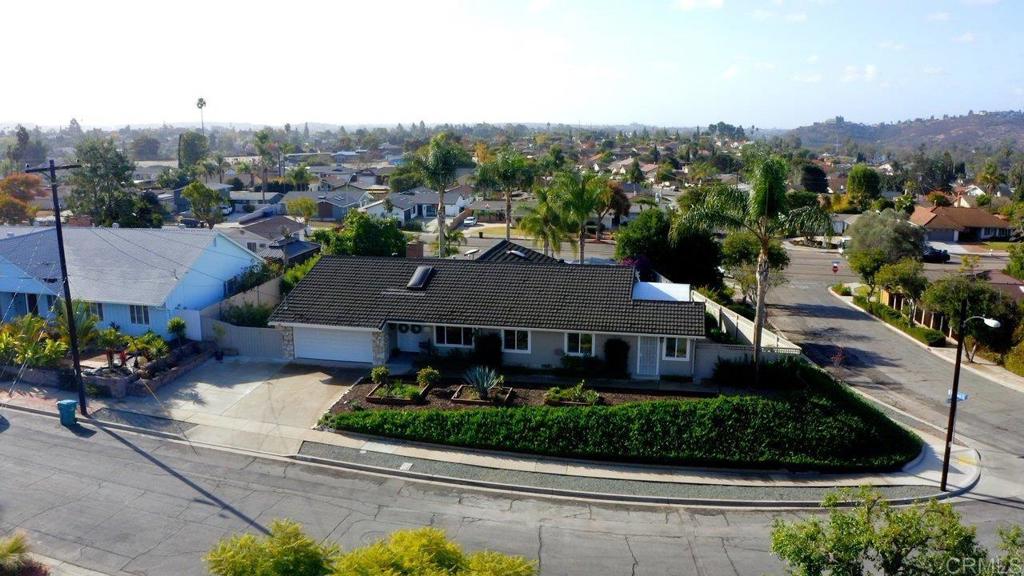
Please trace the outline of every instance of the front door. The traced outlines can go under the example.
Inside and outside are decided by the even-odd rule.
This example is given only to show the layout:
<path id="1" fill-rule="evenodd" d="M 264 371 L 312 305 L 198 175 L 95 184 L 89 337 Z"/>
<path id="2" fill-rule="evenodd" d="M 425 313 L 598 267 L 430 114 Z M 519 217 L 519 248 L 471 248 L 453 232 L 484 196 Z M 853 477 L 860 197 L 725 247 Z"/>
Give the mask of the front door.
<path id="1" fill-rule="evenodd" d="M 641 377 L 657 377 L 659 374 L 659 339 L 656 337 L 640 336 L 637 349 L 637 365 L 636 376 Z"/>
<path id="2" fill-rule="evenodd" d="M 28 293 L 30 294 L 26 294 L 26 298 L 27 310 L 29 314 L 39 315 L 38 300 L 38 296 L 35 294 Z"/>

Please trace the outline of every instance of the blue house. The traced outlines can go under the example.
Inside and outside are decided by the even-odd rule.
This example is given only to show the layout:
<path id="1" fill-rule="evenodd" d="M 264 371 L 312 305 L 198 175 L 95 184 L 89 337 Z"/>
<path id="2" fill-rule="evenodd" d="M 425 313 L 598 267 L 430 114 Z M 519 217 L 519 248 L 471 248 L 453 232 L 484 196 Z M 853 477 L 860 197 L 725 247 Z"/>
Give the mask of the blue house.
<path id="1" fill-rule="evenodd" d="M 175 316 L 182 316 L 189 324 L 190 338 L 199 333 L 198 312 L 230 295 L 232 281 L 245 271 L 262 263 L 258 256 L 215 230 L 170 228 L 156 229 L 83 228 L 69 227 L 64 229 L 65 248 L 72 299 L 87 301 L 103 327 L 115 323 L 125 334 L 138 335 L 151 330 L 167 338 L 166 321 Z M 55 228 L 0 227 L 0 307 L 3 323 L 28 312 L 52 318 L 54 304 L 63 296 Z"/>

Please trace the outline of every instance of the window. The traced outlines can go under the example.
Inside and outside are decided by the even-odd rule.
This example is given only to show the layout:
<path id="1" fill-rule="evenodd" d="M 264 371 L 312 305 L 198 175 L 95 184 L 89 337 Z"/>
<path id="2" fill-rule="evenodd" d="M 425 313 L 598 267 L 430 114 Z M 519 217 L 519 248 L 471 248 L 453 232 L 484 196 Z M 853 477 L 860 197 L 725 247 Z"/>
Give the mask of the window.
<path id="1" fill-rule="evenodd" d="M 435 326 L 435 342 L 437 345 L 446 346 L 469 347 L 473 346 L 473 328 L 449 326 Z"/>
<path id="2" fill-rule="evenodd" d="M 664 341 L 665 345 L 663 358 L 669 360 L 688 360 L 688 350 L 689 340 L 682 338 L 665 338 Z"/>
<path id="3" fill-rule="evenodd" d="M 529 331 L 523 330 L 503 330 L 503 351 L 510 352 L 530 352 L 530 335 Z"/>
<path id="4" fill-rule="evenodd" d="M 426 205 L 424 208 L 424 213 L 426 217 L 437 217 L 437 207 L 433 205 Z"/>
<path id="5" fill-rule="evenodd" d="M 257 243 L 255 242 L 246 242 L 246 247 L 249 251 L 254 252 L 257 250 Z"/>
<path id="6" fill-rule="evenodd" d="M 593 356 L 593 335 L 586 333 L 566 333 L 566 354 L 573 356 Z"/>
<path id="7" fill-rule="evenodd" d="M 132 324 L 141 325 L 149 325 L 149 313 L 148 306 L 140 306 L 132 305 L 130 308 L 130 320 Z"/>
<path id="8" fill-rule="evenodd" d="M 55 314 L 57 312 L 54 307 L 56 302 L 55 296 L 51 295 L 46 295 L 46 299 L 47 309 Z"/>
<path id="9" fill-rule="evenodd" d="M 102 303 L 89 303 L 89 309 L 90 313 L 98 318 L 98 320 L 102 322 L 104 319 L 103 311 L 103 307 Z"/>

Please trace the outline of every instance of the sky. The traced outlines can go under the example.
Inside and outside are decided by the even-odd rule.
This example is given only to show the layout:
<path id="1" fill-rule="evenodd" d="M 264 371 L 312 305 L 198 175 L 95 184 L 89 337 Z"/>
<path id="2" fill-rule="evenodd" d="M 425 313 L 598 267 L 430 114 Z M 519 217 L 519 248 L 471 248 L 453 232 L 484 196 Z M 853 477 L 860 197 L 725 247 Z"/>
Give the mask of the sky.
<path id="1" fill-rule="evenodd" d="M 85 127 L 199 122 L 196 99 L 204 97 L 206 122 L 280 125 L 307 122 L 343 124 L 552 122 L 587 125 L 640 123 L 665 126 L 704 125 L 719 121 L 762 128 L 789 128 L 841 115 L 847 120 L 872 123 L 935 115 L 1024 108 L 1024 0 L 504 0 L 231 1 L 225 0 L 146 2 L 51 0 L 44 11 L 36 2 L 13 2 L 5 7 L 0 39 L 7 80 L 0 88 L 0 121 L 65 126 L 73 116 Z"/>

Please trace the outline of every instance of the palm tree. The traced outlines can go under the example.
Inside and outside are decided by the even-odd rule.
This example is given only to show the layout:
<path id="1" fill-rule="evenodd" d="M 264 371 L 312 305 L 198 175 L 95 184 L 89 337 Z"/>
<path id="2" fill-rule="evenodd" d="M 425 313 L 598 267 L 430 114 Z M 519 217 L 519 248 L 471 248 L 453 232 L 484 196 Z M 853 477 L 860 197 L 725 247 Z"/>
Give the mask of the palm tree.
<path id="1" fill-rule="evenodd" d="M 550 190 L 546 188 L 535 191 L 536 205 L 524 209 L 525 214 L 519 224 L 523 231 L 533 238 L 534 245 L 543 244 L 543 254 L 549 255 L 553 249 L 554 254 L 560 254 L 562 242 L 570 238 L 560 208 L 556 203 Z"/>
<path id="2" fill-rule="evenodd" d="M 226 170 L 230 167 L 230 164 L 223 155 L 219 153 L 214 156 L 213 162 L 216 166 L 218 177 L 218 182 L 223 184 L 223 178 Z"/>
<path id="3" fill-rule="evenodd" d="M 752 190 L 749 196 L 735 187 L 711 187 L 707 192 L 703 202 L 692 206 L 684 214 L 678 224 L 686 227 L 715 230 L 741 230 L 749 232 L 759 241 L 759 251 L 756 268 L 757 283 L 753 343 L 755 365 L 760 366 L 762 332 L 765 321 L 766 308 L 765 303 L 769 280 L 770 267 L 769 256 L 774 241 L 792 232 L 825 231 L 830 225 L 828 216 L 819 206 L 808 206 L 789 210 L 786 204 L 787 176 L 789 172 L 787 161 L 778 156 L 771 156 L 759 162 L 751 172 Z"/>
<path id="4" fill-rule="evenodd" d="M 555 176 L 552 185 L 552 190 L 558 204 L 561 208 L 566 224 L 577 232 L 579 263 L 585 263 L 585 240 L 586 226 L 591 216 L 600 205 L 600 194 L 606 186 L 605 179 L 588 171 L 583 173 L 575 170 L 561 172 Z"/>
<path id="5" fill-rule="evenodd" d="M 248 160 L 241 160 L 235 164 L 235 168 L 236 172 L 248 174 L 249 178 L 249 187 L 250 189 L 254 188 L 254 180 L 255 170 L 252 162 Z"/>
<path id="6" fill-rule="evenodd" d="M 196 105 L 200 112 L 201 116 L 201 130 L 205 135 L 205 127 L 203 111 L 207 104 L 204 98 L 200 97 L 197 102 Z"/>
<path id="7" fill-rule="evenodd" d="M 289 172 L 288 177 L 295 187 L 296 190 L 301 190 L 314 180 L 314 176 L 309 171 L 306 165 L 303 164 L 295 168 Z"/>
<path id="8" fill-rule="evenodd" d="M 72 300 L 72 312 L 78 344 L 83 347 L 89 345 L 98 335 L 97 325 L 100 319 L 91 312 L 88 303 L 78 300 Z M 67 320 L 67 308 L 63 300 L 57 300 L 54 305 L 56 315 L 55 324 L 57 332 L 64 343 L 70 343 L 70 335 L 69 324 Z"/>
<path id="9" fill-rule="evenodd" d="M 421 173 L 426 184 L 438 192 L 439 198 L 437 213 L 437 225 L 438 245 L 443 249 L 439 252 L 449 252 L 445 237 L 445 212 L 444 193 L 456 180 L 456 171 L 460 162 L 461 150 L 459 144 L 452 139 L 446 132 L 441 132 L 432 138 L 424 151 L 417 155 L 413 160 L 415 168 Z"/>
<path id="10" fill-rule="evenodd" d="M 445 241 L 442 246 L 439 238 L 434 244 L 435 252 L 439 258 L 446 258 L 458 254 L 458 246 L 466 245 L 468 242 L 462 229 L 458 228 L 448 231 L 445 237 Z"/>
<path id="11" fill-rule="evenodd" d="M 268 173 L 270 168 L 273 167 L 273 143 L 271 140 L 271 135 L 269 129 L 264 129 L 257 132 L 254 137 L 254 146 L 259 157 L 259 164 L 262 171 L 262 179 L 261 190 L 263 194 L 262 202 L 266 205 L 266 192 L 268 181 Z"/>
<path id="12" fill-rule="evenodd" d="M 995 195 L 998 190 L 1000 185 L 1006 182 L 1006 175 L 1000 171 L 999 167 L 994 159 L 989 159 L 985 164 L 982 170 L 977 177 L 977 182 L 986 190 L 989 195 Z"/>
<path id="13" fill-rule="evenodd" d="M 531 187 L 534 176 L 532 168 L 525 157 L 519 152 L 506 146 L 496 155 L 494 159 L 481 167 L 481 172 L 490 174 L 494 181 L 502 191 L 505 199 L 505 224 L 506 240 L 511 240 L 512 212 L 511 201 L 513 192 L 517 190 L 527 190 Z"/>

